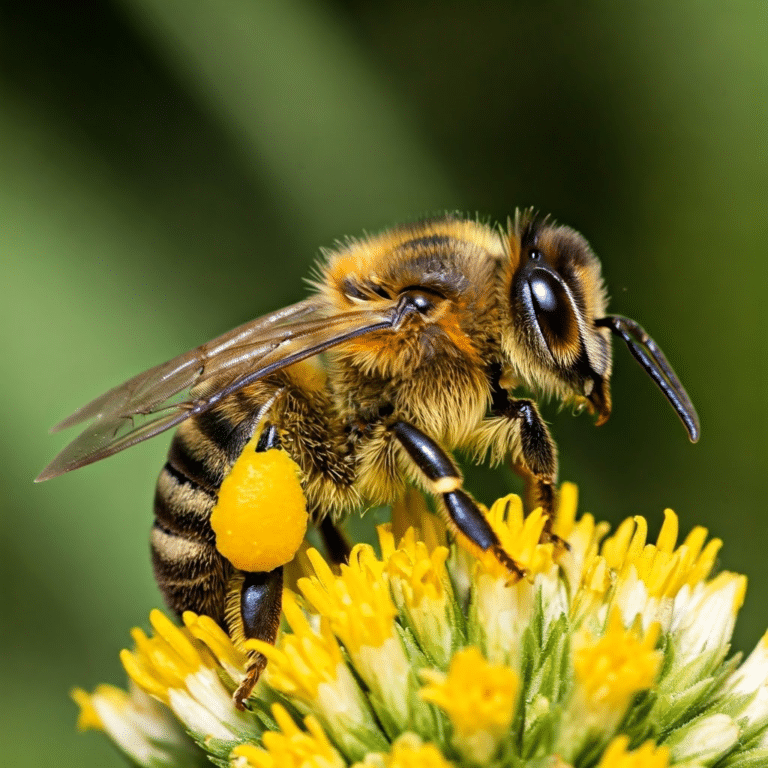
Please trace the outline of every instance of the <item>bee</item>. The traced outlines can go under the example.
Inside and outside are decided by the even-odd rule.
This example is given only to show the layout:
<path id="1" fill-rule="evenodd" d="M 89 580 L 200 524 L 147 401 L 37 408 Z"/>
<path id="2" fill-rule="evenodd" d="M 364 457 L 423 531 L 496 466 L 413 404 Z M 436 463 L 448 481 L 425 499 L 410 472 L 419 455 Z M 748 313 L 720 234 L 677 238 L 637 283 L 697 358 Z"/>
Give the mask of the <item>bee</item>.
<path id="1" fill-rule="evenodd" d="M 449 529 L 469 550 L 490 552 L 518 579 L 524 570 L 506 553 L 472 497 L 462 487 L 462 473 L 450 454 L 458 448 L 494 462 L 508 459 L 525 481 L 530 496 L 548 515 L 543 538 L 567 549 L 551 530 L 556 510 L 557 449 L 533 399 L 513 395 L 518 387 L 586 407 L 601 425 L 610 416 L 611 336 L 620 336 L 675 409 L 693 442 L 699 438 L 699 420 L 691 401 L 658 346 L 635 321 L 609 313 L 599 262 L 582 234 L 528 211 L 518 212 L 505 229 L 453 215 L 392 228 L 376 236 L 348 240 L 324 255 L 310 298 L 257 319 L 122 384 L 75 412 L 53 431 L 90 421 L 90 425 L 36 479 L 45 480 L 104 458 L 178 425 L 156 487 L 151 545 L 155 575 L 167 604 L 179 614 L 188 609 L 214 618 L 240 648 L 251 637 L 274 643 L 280 620 L 283 570 L 300 546 L 309 519 L 320 527 L 331 555 L 341 562 L 350 550 L 334 524 L 356 508 L 392 503 L 412 485 L 433 497 Z M 233 698 L 242 709 L 267 661 L 251 651 L 249 671 Z"/>

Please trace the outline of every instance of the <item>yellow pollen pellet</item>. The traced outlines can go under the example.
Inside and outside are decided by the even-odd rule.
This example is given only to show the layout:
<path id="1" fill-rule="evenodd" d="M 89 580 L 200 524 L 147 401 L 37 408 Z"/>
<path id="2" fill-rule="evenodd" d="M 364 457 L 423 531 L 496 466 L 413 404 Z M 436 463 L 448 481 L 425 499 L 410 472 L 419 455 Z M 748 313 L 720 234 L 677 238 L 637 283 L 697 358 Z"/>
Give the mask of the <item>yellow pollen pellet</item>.
<path id="1" fill-rule="evenodd" d="M 211 527 L 216 535 L 216 546 L 219 552 L 240 570 L 252 572 L 270 571 L 290 561 L 298 550 L 306 533 L 308 518 L 306 502 L 299 478 L 300 468 L 284 451 L 277 449 L 255 452 L 255 437 L 243 451 L 222 483 L 210 520 Z"/>

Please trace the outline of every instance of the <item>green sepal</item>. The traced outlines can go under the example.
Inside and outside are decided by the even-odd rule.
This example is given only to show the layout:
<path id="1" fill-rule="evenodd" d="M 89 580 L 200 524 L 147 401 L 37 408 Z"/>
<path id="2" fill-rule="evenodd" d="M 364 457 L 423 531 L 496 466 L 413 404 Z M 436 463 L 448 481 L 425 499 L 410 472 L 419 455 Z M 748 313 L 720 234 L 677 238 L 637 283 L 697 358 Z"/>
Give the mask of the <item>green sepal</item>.
<path id="1" fill-rule="evenodd" d="M 669 732 L 704 711 L 710 705 L 712 694 L 721 687 L 724 680 L 732 673 L 739 660 L 738 655 L 723 663 L 727 649 L 715 649 L 676 669 L 674 657 L 676 653 L 673 643 L 668 643 L 665 649 L 671 658 L 665 658 L 664 670 L 656 687 L 657 703 L 649 717 L 657 721 L 662 731 Z"/>
<path id="2" fill-rule="evenodd" d="M 652 689 L 636 693 L 623 719 L 615 732 L 627 735 L 630 739 L 630 747 L 635 748 L 648 739 L 657 741 L 661 728 L 653 716 L 652 713 L 657 700 L 657 694 L 655 690 Z"/>
<path id="3" fill-rule="evenodd" d="M 768 764 L 768 747 L 756 747 L 758 748 L 748 749 L 734 753 L 714 764 L 714 768 L 765 768 Z"/>
<path id="4" fill-rule="evenodd" d="M 210 755 L 208 754 L 206 764 L 212 763 L 220 768 L 231 768 L 232 763 L 231 763 L 230 759 L 224 759 Z"/>
<path id="5" fill-rule="evenodd" d="M 214 763 L 216 758 L 223 761 L 226 766 L 228 757 L 234 747 L 244 743 L 252 743 L 252 741 L 244 739 L 242 741 L 234 742 L 230 740 L 224 740 L 207 737 L 203 735 L 197 737 L 190 731 L 190 735 L 202 750 L 207 753 L 208 757 Z"/>
<path id="6" fill-rule="evenodd" d="M 521 756 L 527 760 L 535 758 L 541 758 L 552 752 L 557 737 L 562 716 L 562 706 L 559 704 L 553 705 L 546 697 L 539 695 L 526 707 L 526 720 L 522 737 Z"/>

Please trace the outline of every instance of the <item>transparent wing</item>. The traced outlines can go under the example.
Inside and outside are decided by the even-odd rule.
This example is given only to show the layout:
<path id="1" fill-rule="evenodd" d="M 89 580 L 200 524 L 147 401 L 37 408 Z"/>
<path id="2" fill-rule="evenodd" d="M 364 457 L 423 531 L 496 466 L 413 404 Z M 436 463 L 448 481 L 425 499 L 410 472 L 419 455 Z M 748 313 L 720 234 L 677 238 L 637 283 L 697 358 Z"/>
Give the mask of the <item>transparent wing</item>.
<path id="1" fill-rule="evenodd" d="M 91 424 L 51 462 L 35 480 L 43 481 L 107 457 L 170 428 L 193 415 L 202 413 L 224 397 L 273 372 L 358 336 L 393 327 L 396 315 L 394 302 L 377 302 L 374 308 L 327 316 L 327 311 L 316 299 L 309 299 L 247 323 L 195 349 L 132 378 L 79 409 L 51 430 L 58 431 L 93 419 Z"/>

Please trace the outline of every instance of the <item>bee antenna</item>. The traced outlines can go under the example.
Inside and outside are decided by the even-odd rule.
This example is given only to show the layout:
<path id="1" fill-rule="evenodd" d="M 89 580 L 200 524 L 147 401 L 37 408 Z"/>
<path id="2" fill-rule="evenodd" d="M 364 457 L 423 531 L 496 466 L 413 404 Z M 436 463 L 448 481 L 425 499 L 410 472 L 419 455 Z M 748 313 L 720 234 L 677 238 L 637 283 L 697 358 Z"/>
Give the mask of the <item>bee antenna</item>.
<path id="1" fill-rule="evenodd" d="M 677 413 L 686 428 L 691 442 L 697 442 L 700 435 L 700 425 L 697 413 L 687 393 L 659 347 L 638 323 L 628 318 L 617 315 L 610 315 L 595 321 L 596 327 L 607 327 L 616 335 L 623 339 L 634 357 L 655 382 Z"/>

